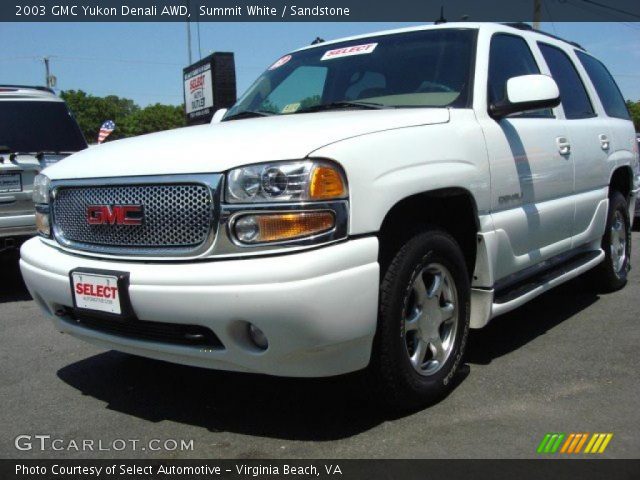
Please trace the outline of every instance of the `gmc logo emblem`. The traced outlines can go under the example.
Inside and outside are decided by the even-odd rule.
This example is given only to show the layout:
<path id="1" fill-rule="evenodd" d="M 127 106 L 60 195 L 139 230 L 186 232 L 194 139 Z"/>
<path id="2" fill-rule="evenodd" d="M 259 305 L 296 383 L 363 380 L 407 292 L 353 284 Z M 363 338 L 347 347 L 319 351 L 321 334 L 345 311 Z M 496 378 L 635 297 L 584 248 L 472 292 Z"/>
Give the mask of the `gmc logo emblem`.
<path id="1" fill-rule="evenodd" d="M 111 206 L 105 205 L 91 205 L 87 207 L 87 220 L 90 225 L 101 225 L 105 224 L 114 225 L 141 225 L 143 221 L 143 207 L 140 205 L 115 205 Z"/>

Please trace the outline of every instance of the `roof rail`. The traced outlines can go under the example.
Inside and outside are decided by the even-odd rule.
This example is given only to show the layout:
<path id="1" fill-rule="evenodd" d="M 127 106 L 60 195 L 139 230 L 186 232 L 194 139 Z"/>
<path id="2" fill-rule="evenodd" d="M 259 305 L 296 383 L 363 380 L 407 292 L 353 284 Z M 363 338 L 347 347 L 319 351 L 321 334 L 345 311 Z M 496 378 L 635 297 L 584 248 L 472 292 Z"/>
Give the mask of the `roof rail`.
<path id="1" fill-rule="evenodd" d="M 28 89 L 32 89 L 41 91 L 45 91 L 50 93 L 55 94 L 55 91 L 51 88 L 46 87 L 42 86 L 17 85 L 8 84 L 0 84 L 0 88 L 7 88 Z"/>
<path id="2" fill-rule="evenodd" d="M 586 49 L 579 44 L 575 42 L 567 40 L 552 34 L 539 30 L 535 29 L 530 25 L 526 23 L 522 22 L 515 22 L 511 23 L 503 23 L 503 25 L 525 31 L 530 31 L 544 35 L 557 40 L 562 41 L 580 49 L 586 52 Z"/>

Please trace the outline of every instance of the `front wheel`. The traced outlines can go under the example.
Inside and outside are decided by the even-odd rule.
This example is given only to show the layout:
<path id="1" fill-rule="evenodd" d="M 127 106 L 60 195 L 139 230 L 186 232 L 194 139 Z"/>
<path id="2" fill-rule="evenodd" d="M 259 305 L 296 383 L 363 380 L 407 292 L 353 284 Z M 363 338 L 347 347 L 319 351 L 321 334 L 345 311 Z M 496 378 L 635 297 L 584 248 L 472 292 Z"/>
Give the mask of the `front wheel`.
<path id="1" fill-rule="evenodd" d="M 470 289 L 468 275 L 463 255 L 456 241 L 443 231 L 434 229 L 416 235 L 407 241 L 399 250 L 383 274 L 380 291 L 379 319 L 372 360 L 370 367 L 383 396 L 391 405 L 403 409 L 415 408 L 443 397 L 452 387 L 452 380 L 462 361 L 469 329 L 470 309 L 469 305 Z"/>

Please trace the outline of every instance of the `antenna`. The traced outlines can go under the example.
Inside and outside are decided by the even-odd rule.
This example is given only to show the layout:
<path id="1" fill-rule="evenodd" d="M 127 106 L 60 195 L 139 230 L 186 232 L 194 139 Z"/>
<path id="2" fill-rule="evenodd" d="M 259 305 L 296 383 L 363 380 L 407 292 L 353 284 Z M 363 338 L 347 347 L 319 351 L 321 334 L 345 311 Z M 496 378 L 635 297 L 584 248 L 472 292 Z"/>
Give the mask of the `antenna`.
<path id="1" fill-rule="evenodd" d="M 433 23 L 436 25 L 447 23 L 447 21 L 444 17 L 443 12 L 444 8 L 445 7 L 441 6 L 440 13 L 440 18 L 439 18 Z"/>

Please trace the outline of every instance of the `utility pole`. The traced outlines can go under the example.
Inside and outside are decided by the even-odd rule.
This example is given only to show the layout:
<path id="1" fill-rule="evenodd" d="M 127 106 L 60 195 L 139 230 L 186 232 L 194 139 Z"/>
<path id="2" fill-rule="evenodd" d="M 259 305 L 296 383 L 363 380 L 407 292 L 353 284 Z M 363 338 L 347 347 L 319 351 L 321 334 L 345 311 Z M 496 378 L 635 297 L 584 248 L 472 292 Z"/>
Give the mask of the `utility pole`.
<path id="1" fill-rule="evenodd" d="M 541 18 L 542 2 L 544 0 L 533 0 L 534 3 L 533 8 L 533 27 L 536 31 L 540 29 Z"/>
<path id="2" fill-rule="evenodd" d="M 50 74 L 49 57 L 43 57 L 43 61 L 45 66 L 45 86 L 49 88 L 50 88 Z"/>
<path id="3" fill-rule="evenodd" d="M 191 41 L 192 43 L 191 34 L 190 21 L 188 18 L 186 22 L 187 33 L 188 53 L 188 57 L 189 65 L 193 64 L 192 59 L 192 46 Z M 190 3 L 191 2 L 187 1 L 187 7 L 190 14 Z"/>
<path id="4" fill-rule="evenodd" d="M 188 57 L 189 65 L 193 64 L 192 59 L 192 53 L 191 38 L 191 34 L 190 23 L 188 20 L 186 24 L 187 32 L 188 53 Z"/>
<path id="5" fill-rule="evenodd" d="M 55 87 L 56 85 L 57 80 L 55 76 L 50 73 L 50 57 L 46 56 L 48 57 L 43 57 L 43 60 L 45 68 L 45 85 L 46 87 L 51 89 Z"/>

